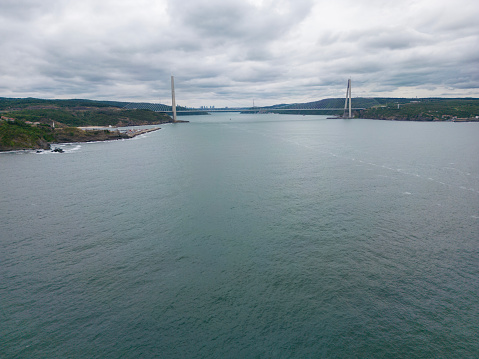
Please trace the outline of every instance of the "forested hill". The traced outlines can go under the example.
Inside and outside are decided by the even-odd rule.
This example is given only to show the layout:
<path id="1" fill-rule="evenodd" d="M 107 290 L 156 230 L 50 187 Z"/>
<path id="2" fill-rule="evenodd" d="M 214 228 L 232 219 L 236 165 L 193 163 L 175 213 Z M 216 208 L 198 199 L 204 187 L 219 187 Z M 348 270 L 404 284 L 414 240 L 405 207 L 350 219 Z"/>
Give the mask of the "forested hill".
<path id="1" fill-rule="evenodd" d="M 158 124 L 172 121 L 171 117 L 164 113 L 160 113 L 147 110 L 126 110 L 120 107 L 123 103 L 116 103 L 88 100 L 49 100 L 26 98 L 28 99 L 0 98 L 0 113 L 3 119 L 9 119 L 50 125 L 54 122 L 56 127 L 100 126 L 114 126 L 137 125 Z"/>
<path id="2" fill-rule="evenodd" d="M 45 107 L 54 108 L 63 108 L 86 107 L 95 107 L 99 108 L 104 107 L 123 107 L 127 103 L 115 102 L 110 102 L 80 99 L 56 100 L 29 98 L 8 98 L 0 97 L 0 111 L 11 110 L 15 110 L 29 108 L 33 109 Z"/>
<path id="3" fill-rule="evenodd" d="M 377 99 L 380 104 L 372 107 L 361 110 L 356 112 L 356 117 L 389 120 L 416 121 L 479 121 L 479 99 L 473 99 L 469 98 L 459 99 L 430 98 L 420 99 L 388 99 Z"/>
<path id="4" fill-rule="evenodd" d="M 14 111 L 2 112 L 1 114 L 3 119 L 10 119 L 34 123 L 46 124 L 51 125 L 55 122 L 55 127 L 105 126 L 122 126 L 145 125 L 167 123 L 172 121 L 172 118 L 166 114 L 154 112 L 149 110 L 124 110 L 106 107 L 104 108 L 51 108 L 23 109 Z"/>
<path id="5" fill-rule="evenodd" d="M 428 121 L 477 121 L 479 114 L 479 99 L 475 98 L 367 98 L 357 97 L 351 99 L 354 117 L 391 120 Z M 255 109 L 259 112 L 268 112 L 289 114 L 318 115 L 342 115 L 345 104 L 345 98 L 330 98 L 312 102 L 289 104 L 283 104 Z"/>
<path id="6" fill-rule="evenodd" d="M 40 148 L 48 148 L 51 143 L 95 141 L 125 138 L 123 134 L 116 131 L 111 132 L 102 130 L 88 131 L 83 131 L 75 127 L 90 126 L 127 126 L 160 124 L 172 122 L 172 118 L 168 114 L 138 109 L 126 110 L 112 104 L 98 101 L 84 100 L 53 100 L 31 99 L 18 99 L 0 98 L 0 151 L 21 149 Z"/>
<path id="7" fill-rule="evenodd" d="M 0 121 L 0 151 L 5 151 L 29 149 L 49 149 L 52 143 L 75 142 L 82 142 L 112 140 L 132 137 L 126 133 L 122 133 L 118 131 L 100 130 L 101 129 L 85 131 L 75 127 L 55 128 L 55 129 L 48 125 L 43 124 L 37 125 L 32 125 L 22 121 L 5 121 Z"/>

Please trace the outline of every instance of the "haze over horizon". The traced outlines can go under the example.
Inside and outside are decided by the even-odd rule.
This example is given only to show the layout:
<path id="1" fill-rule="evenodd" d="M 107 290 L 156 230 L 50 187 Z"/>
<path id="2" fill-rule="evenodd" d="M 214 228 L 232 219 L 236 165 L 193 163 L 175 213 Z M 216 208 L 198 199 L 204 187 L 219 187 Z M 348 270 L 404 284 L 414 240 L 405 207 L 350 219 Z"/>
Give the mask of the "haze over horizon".
<path id="1" fill-rule="evenodd" d="M 254 98 L 256 106 L 265 106 L 279 103 L 308 102 L 330 97 L 345 96 L 347 79 L 351 76 L 353 83 L 353 97 L 479 97 L 479 3 L 471 0 L 459 0 L 453 3 L 443 0 L 365 1 L 340 0 L 333 2 L 306 0 L 159 0 L 85 1 L 57 0 L 3 0 L 0 4 L 1 55 L 0 60 L 0 97 L 76 98 L 161 103 L 170 104 L 170 74 L 176 75 L 177 104 L 184 106 L 249 106 Z"/>

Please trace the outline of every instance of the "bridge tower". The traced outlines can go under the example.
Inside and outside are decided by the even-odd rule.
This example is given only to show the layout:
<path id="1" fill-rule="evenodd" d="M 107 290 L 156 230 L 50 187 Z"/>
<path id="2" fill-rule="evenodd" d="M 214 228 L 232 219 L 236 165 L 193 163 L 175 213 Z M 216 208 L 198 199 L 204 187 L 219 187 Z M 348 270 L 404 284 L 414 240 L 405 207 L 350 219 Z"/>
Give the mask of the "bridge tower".
<path id="1" fill-rule="evenodd" d="M 177 122 L 176 105 L 175 94 L 174 81 L 174 77 L 172 74 L 171 79 L 171 84 L 172 102 L 173 122 Z"/>
<path id="2" fill-rule="evenodd" d="M 343 114 L 343 118 L 352 118 L 351 107 L 351 79 L 348 79 L 348 83 L 345 101 L 344 111 Z M 348 106 L 348 98 L 349 100 L 349 114 L 350 115 L 346 116 L 346 113 Z"/>

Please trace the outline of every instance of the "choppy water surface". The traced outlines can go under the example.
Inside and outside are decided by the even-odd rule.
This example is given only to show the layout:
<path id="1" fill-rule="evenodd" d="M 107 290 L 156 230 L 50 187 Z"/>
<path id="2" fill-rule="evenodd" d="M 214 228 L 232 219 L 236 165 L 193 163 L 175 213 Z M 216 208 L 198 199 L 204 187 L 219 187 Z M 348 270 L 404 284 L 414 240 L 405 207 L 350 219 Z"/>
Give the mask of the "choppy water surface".
<path id="1" fill-rule="evenodd" d="M 66 154 L 0 153 L 0 358 L 96 357 L 127 358 L 168 357 L 194 358 L 213 357 L 358 357 L 451 358 L 478 357 L 479 280 L 479 123 L 416 123 L 363 120 L 329 120 L 321 116 L 297 116 L 218 114 L 191 118 L 189 124 L 165 125 L 163 129 L 132 140 L 64 146 Z"/>

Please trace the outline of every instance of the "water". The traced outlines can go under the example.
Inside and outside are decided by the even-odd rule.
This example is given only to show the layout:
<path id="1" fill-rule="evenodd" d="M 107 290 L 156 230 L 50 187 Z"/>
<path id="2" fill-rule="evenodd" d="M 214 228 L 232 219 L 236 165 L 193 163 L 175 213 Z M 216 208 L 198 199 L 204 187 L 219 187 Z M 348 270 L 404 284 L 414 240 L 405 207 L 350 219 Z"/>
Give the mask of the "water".
<path id="1" fill-rule="evenodd" d="M 303 357 L 370 358 L 394 357 L 449 358 L 478 357 L 479 276 L 479 123 L 416 123 L 361 120 L 328 120 L 322 116 L 216 114 L 190 118 L 190 124 L 165 125 L 161 130 L 130 140 L 101 143 L 64 145 L 64 154 L 19 152 L 0 154 L 1 205 L 0 210 L 0 358 L 164 357 L 171 358 Z"/>

